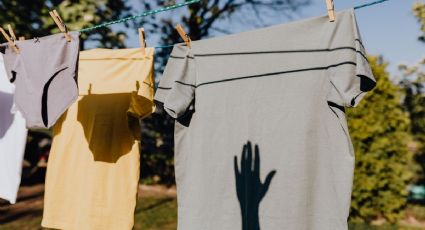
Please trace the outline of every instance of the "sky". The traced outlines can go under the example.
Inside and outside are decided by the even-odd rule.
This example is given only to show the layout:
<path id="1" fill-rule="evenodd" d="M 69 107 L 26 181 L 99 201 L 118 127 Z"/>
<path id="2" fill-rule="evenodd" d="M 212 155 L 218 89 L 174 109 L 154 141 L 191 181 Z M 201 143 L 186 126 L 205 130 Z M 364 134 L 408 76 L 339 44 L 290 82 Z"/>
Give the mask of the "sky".
<path id="1" fill-rule="evenodd" d="M 392 75 L 392 77 L 400 75 L 396 68 L 400 64 L 416 64 L 421 58 L 425 58 L 425 43 L 422 43 L 417 39 L 420 34 L 420 26 L 412 13 L 412 7 L 415 2 L 424 2 L 425 0 L 390 0 L 384 3 L 356 10 L 356 14 L 360 32 L 368 54 L 373 55 L 382 55 L 384 59 L 390 63 L 388 70 Z M 326 5 L 324 0 L 311 0 L 312 4 L 304 8 L 290 19 L 284 17 L 276 18 L 272 18 L 266 23 L 270 25 L 284 23 L 288 22 L 326 14 Z M 355 7 L 375 0 L 334 0 L 336 11 Z M 139 47 L 137 33 L 129 32 L 129 38 L 126 43 L 128 47 Z M 235 33 L 251 29 L 249 25 L 245 26 L 240 24 L 229 24 L 229 30 Z M 176 16 L 186 11 L 183 9 L 174 10 L 172 15 Z M 159 45 L 155 39 L 151 39 L 147 44 L 154 45 Z M 134 4 L 138 8 L 137 0 L 132 0 L 130 4 Z M 167 14 L 168 12 L 160 14 Z M 220 36 L 220 34 L 214 34 Z"/>
<path id="2" fill-rule="evenodd" d="M 417 38 L 420 34 L 420 26 L 412 13 L 412 7 L 415 2 L 424 2 L 424 0 L 420 1 L 416 0 L 391 0 L 384 3 L 356 10 L 356 16 L 363 42 L 367 50 L 369 55 L 382 55 L 385 60 L 389 62 L 390 65 L 388 70 L 393 74 L 398 74 L 397 67 L 400 64 L 416 64 L 421 58 L 425 58 L 425 43 L 420 42 Z M 308 17 L 322 14 L 325 7 L 324 0 L 313 0 L 313 4 L 302 11 L 301 17 Z M 371 0 L 352 1 L 344 0 L 334 0 L 336 10 L 351 8 L 371 1 Z"/>

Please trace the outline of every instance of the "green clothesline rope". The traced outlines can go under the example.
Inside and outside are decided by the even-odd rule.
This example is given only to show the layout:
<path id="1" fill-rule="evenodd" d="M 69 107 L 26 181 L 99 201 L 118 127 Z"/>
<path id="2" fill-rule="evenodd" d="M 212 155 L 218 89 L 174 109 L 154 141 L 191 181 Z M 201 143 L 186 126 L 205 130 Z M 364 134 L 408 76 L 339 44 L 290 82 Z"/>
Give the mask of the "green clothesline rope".
<path id="1" fill-rule="evenodd" d="M 161 49 L 170 48 L 174 47 L 174 43 L 173 45 L 163 45 L 153 47 L 156 49 Z"/>
<path id="2" fill-rule="evenodd" d="M 379 0 L 377 1 L 376 1 L 360 5 L 354 7 L 355 10 L 367 7 L 378 4 L 388 1 L 390 0 Z M 170 48 L 174 46 L 175 45 L 161 45 L 163 46 L 159 46 L 153 47 L 156 49 Z"/>
<path id="3" fill-rule="evenodd" d="M 176 9 L 182 7 L 196 3 L 200 2 L 202 0 L 191 0 L 186 2 L 173 5 L 149 11 L 139 14 L 113 21 L 108 22 L 97 25 L 79 30 L 79 32 L 87 32 L 100 28 L 109 26 L 115 24 L 123 23 L 130 20 L 134 20 L 141 17 L 144 17 L 162 12 L 163 12 Z"/>
<path id="4" fill-rule="evenodd" d="M 358 9 L 374 5 L 379 4 L 390 0 L 379 0 L 377 1 L 368 3 L 354 7 L 354 9 Z"/>
<path id="5" fill-rule="evenodd" d="M 104 23 L 90 27 L 79 30 L 79 32 L 87 32 L 100 28 L 110 26 L 110 25 L 122 23 L 130 20 L 134 20 L 141 17 L 144 17 L 162 12 L 163 12 L 176 9 L 182 7 L 196 3 L 198 3 L 202 0 L 191 0 L 186 2 L 173 5 L 149 11 L 136 15 L 114 21 Z M 376 1 L 360 5 L 354 7 L 355 10 L 367 7 L 378 4 L 383 3 L 390 0 L 379 0 L 377 1 Z M 175 45 L 162 45 L 160 46 L 156 46 L 153 48 L 157 49 L 170 48 L 174 46 Z"/>

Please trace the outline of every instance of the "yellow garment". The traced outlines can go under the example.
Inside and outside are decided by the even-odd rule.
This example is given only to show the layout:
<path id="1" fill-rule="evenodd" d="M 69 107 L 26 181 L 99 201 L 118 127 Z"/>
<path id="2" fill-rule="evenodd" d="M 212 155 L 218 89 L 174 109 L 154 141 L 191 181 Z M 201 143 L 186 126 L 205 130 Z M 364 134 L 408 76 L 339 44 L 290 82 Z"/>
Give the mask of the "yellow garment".
<path id="1" fill-rule="evenodd" d="M 44 227 L 71 230 L 115 229 L 119 230 L 132 229 L 134 222 L 134 212 L 136 204 L 140 167 L 140 131 L 139 118 L 143 118 L 151 114 L 154 110 L 153 97 L 154 90 L 153 67 L 153 49 L 146 49 L 146 56 L 142 56 L 140 49 L 123 49 L 119 50 L 101 49 L 80 52 L 79 70 L 78 74 L 79 98 L 58 121 L 54 128 L 54 137 L 49 159 L 46 180 L 44 211 L 42 225 Z"/>

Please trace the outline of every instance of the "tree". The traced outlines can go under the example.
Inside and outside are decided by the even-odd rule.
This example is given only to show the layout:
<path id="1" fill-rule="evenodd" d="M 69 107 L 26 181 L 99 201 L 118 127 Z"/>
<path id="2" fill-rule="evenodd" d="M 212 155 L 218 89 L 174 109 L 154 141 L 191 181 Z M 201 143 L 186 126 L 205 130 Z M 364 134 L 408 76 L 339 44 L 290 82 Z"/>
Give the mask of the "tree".
<path id="1" fill-rule="evenodd" d="M 176 17 L 171 14 L 167 17 L 162 17 L 159 21 L 157 14 L 134 23 L 135 26 L 143 25 L 147 30 L 147 36 L 151 33 L 160 33 L 160 44 L 173 44 L 183 42 L 174 28 L 177 22 L 182 23 L 186 29 L 192 40 L 200 40 L 215 34 L 226 34 L 231 33 L 231 29 L 227 28 L 230 22 L 242 21 L 244 28 L 248 27 L 252 28 L 267 25 L 266 21 L 273 18 L 275 22 L 280 17 L 289 17 L 294 13 L 310 3 L 310 0 L 269 0 L 265 1 L 255 0 L 213 0 L 211 1 L 203 0 L 198 4 L 189 5 L 187 13 L 180 17 Z M 163 110 L 159 109 L 160 110 L 144 121 L 145 127 L 142 140 L 144 148 L 142 152 L 142 178 L 149 182 L 174 183 L 173 156 L 174 156 L 173 129 L 174 122 L 167 116 Z M 172 48 L 156 50 L 157 63 L 156 68 L 157 72 L 161 73 L 168 59 Z M 174 4 L 176 1 L 142 1 L 147 10 L 157 8 L 164 4 Z"/>
<path id="2" fill-rule="evenodd" d="M 160 44 L 173 44 L 182 41 L 174 29 L 176 22 L 182 22 L 193 40 L 198 40 L 209 36 L 215 33 L 231 33 L 230 29 L 225 29 L 230 22 L 243 22 L 244 27 L 257 27 L 267 25 L 267 19 L 287 18 L 303 7 L 309 4 L 311 0 L 269 0 L 265 1 L 253 0 L 203 0 L 198 4 L 194 4 L 168 14 L 153 15 L 124 25 L 133 28 L 137 28 L 143 25 L 147 31 L 148 43 L 151 35 L 159 34 Z M 0 10 L 5 13 L 0 14 L 0 26 L 4 26 L 10 22 L 18 36 L 25 36 L 26 38 L 39 37 L 59 32 L 48 13 L 50 9 L 57 9 L 68 26 L 72 31 L 104 22 L 118 19 L 134 14 L 136 10 L 128 5 L 128 1 L 122 0 L 34 0 L 30 1 L 16 0 L 0 0 Z M 160 109 L 159 111 L 143 121 L 144 126 L 143 130 L 142 173 L 143 178 L 153 182 L 174 183 L 173 156 L 173 121 Z M 113 30 L 109 27 L 105 27 L 81 35 L 81 48 L 93 47 L 120 48 L 125 46 L 124 41 L 127 35 L 123 32 Z M 137 12 L 150 10 L 177 3 L 173 0 L 140 0 L 144 9 Z M 172 48 L 157 50 L 156 55 L 157 62 L 156 69 L 158 73 L 162 72 Z M 176 12 L 183 13 L 176 16 Z"/>
<path id="3" fill-rule="evenodd" d="M 347 112 L 351 137 L 355 148 L 356 165 L 351 210 L 351 220 L 356 221 L 364 221 L 369 222 L 377 218 L 384 218 L 391 223 L 397 221 L 401 216 L 407 200 L 408 193 L 407 188 L 412 176 L 409 167 L 411 160 L 411 154 L 408 150 L 407 145 L 410 138 L 408 131 L 410 123 L 408 115 L 403 109 L 401 103 L 401 89 L 389 80 L 389 75 L 386 71 L 387 64 L 377 57 L 370 57 L 369 59 L 377 84 L 376 88 L 365 97 L 358 107 Z"/>
<path id="4" fill-rule="evenodd" d="M 4 28 L 6 24 L 11 24 L 17 36 L 24 36 L 27 38 L 40 37 L 59 32 L 59 30 L 49 15 L 49 11 L 56 8 L 70 30 L 76 30 L 98 24 L 102 22 L 114 20 L 123 17 L 128 16 L 130 9 L 126 4 L 124 0 L 103 0 L 99 1 L 91 0 L 80 1 L 74 0 L 33 0 L 29 1 L 19 0 L 0 0 L 0 25 Z M 91 32 L 81 34 L 81 46 L 82 50 L 88 42 L 93 46 L 99 46 L 109 48 L 120 48 L 124 47 L 125 34 L 121 31 L 115 32 L 110 28 L 105 27 Z"/>
<path id="5" fill-rule="evenodd" d="M 19 0 L 0 0 L 0 26 L 5 28 L 7 24 L 11 24 L 17 36 L 23 36 L 27 39 L 44 36 L 60 32 L 49 15 L 49 11 L 56 8 L 70 30 L 76 30 L 106 21 L 114 20 L 128 15 L 130 8 L 126 5 L 124 0 L 103 0 L 99 1 L 91 0 L 80 1 L 74 0 L 33 0 L 29 1 Z M 124 35 L 122 31 L 115 32 L 110 28 L 103 28 L 87 33 L 83 33 L 80 37 L 80 45 L 83 50 L 89 42 L 91 47 L 97 46 L 108 47 L 124 47 Z M 50 134 L 48 131 L 36 129 L 29 132 L 28 137 L 28 142 L 26 147 L 25 158 L 30 165 L 32 170 L 37 168 L 37 163 L 43 155 L 47 153 L 50 146 L 43 148 L 40 147 L 44 141 Z M 31 173 L 29 174 L 24 172 L 24 178 L 23 182 L 39 182 L 39 178 Z M 1 35 L 0 41 L 5 41 Z"/>
<path id="6" fill-rule="evenodd" d="M 290 18 L 293 14 L 302 8 L 309 5 L 311 0 L 211 0 L 203 0 L 199 3 L 188 6 L 188 12 L 181 17 L 162 17 L 158 21 L 158 16 L 154 15 L 149 18 L 145 18 L 140 22 L 136 22 L 136 25 L 147 24 L 149 33 L 160 33 L 161 44 L 174 44 L 182 41 L 180 37 L 174 28 L 178 22 L 183 24 L 192 40 L 199 40 L 211 36 L 211 34 L 227 34 L 234 33 L 229 26 L 230 23 L 234 23 L 241 22 L 237 27 L 244 28 L 253 28 L 266 26 L 269 19 L 274 19 L 275 24 L 279 18 Z M 162 49 L 157 52 L 158 60 L 158 70 L 161 72 L 166 63 L 171 49 Z M 176 1 L 172 0 L 166 1 L 163 0 L 153 1 L 142 0 L 146 9 L 150 9 L 157 8 L 162 5 L 174 4 Z"/>
<path id="7" fill-rule="evenodd" d="M 401 85 L 404 91 L 404 97 L 403 104 L 405 109 L 409 114 L 411 122 L 410 130 L 414 138 L 414 142 L 412 142 L 413 149 L 415 149 L 415 160 L 419 167 L 415 180 L 416 184 L 425 185 L 425 67 L 425 58 L 412 66 L 404 65 L 400 65 L 399 68 L 403 75 Z M 422 35 L 418 38 L 421 42 L 425 42 L 425 3 L 416 3 L 413 7 L 413 12 L 421 26 Z"/>
<path id="8" fill-rule="evenodd" d="M 415 178 L 415 183 L 421 185 L 425 185 L 425 72 L 421 72 L 421 67 L 425 66 L 425 59 L 421 62 L 414 66 L 399 65 L 399 68 L 403 75 L 403 79 L 400 84 L 404 91 L 404 98 L 403 103 L 404 109 L 408 112 L 411 122 L 410 131 L 413 136 L 413 140 L 411 144 L 415 154 L 414 157 L 418 167 Z"/>
<path id="9" fill-rule="evenodd" d="M 418 2 L 414 4 L 413 8 L 413 12 L 415 16 L 419 22 L 421 26 L 421 30 L 422 34 L 418 39 L 424 42 L 425 42 L 425 3 L 421 2 Z"/>

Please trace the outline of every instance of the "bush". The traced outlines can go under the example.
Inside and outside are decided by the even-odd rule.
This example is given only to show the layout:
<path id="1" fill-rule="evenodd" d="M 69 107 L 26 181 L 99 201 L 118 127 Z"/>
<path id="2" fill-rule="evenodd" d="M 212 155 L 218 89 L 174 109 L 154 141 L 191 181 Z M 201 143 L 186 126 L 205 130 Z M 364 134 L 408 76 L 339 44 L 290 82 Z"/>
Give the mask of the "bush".
<path id="1" fill-rule="evenodd" d="M 408 116 L 403 110 L 401 103 L 401 90 L 389 80 L 389 75 L 385 70 L 387 65 L 378 58 L 370 57 L 370 63 L 377 82 L 377 87 L 367 95 L 358 107 L 347 112 L 350 131 L 356 153 L 356 164 L 351 209 L 351 220 L 358 222 L 369 222 L 377 218 L 384 218 L 390 222 L 394 222 L 403 217 L 403 210 L 406 204 L 408 192 L 407 187 L 412 177 L 412 173 L 409 169 L 413 155 L 408 151 L 407 144 L 411 138 L 408 132 L 410 123 Z"/>

